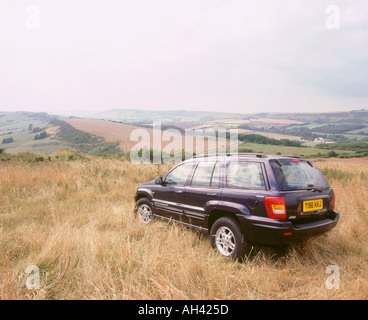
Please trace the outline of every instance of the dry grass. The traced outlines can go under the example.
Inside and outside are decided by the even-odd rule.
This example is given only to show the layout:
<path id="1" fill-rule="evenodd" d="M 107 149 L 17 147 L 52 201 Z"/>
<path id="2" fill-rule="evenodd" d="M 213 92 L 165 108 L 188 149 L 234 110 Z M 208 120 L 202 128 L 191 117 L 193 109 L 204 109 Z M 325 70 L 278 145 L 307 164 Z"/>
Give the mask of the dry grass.
<path id="1" fill-rule="evenodd" d="M 0 299 L 368 299 L 368 203 L 368 168 L 349 162 L 316 162 L 325 171 L 337 195 L 337 208 L 341 213 L 340 223 L 331 233 L 329 238 L 321 237 L 309 242 L 304 249 L 291 248 L 285 255 L 279 255 L 271 248 L 265 248 L 243 263 L 229 262 L 218 256 L 211 250 L 208 238 L 178 225 L 172 225 L 158 221 L 149 226 L 142 225 L 133 216 L 133 196 L 138 183 L 152 179 L 168 170 L 168 166 L 145 165 L 139 166 L 117 160 L 91 158 L 87 161 L 81 160 L 26 164 L 13 162 L 0 165 Z M 29 290 L 25 285 L 27 275 L 24 270 L 31 264 L 40 268 L 41 289 Z M 326 289 L 326 267 L 330 265 L 337 265 L 340 270 L 340 290 Z"/>

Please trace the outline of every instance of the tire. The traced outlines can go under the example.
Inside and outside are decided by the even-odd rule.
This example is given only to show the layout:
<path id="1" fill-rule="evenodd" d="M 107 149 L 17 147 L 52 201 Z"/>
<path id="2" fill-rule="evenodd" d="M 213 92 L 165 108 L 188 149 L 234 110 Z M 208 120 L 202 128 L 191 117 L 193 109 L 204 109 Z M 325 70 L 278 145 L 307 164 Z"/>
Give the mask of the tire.
<path id="1" fill-rule="evenodd" d="M 212 226 L 210 233 L 211 239 L 211 245 L 213 249 L 221 255 L 227 258 L 234 260 L 242 260 L 245 255 L 249 254 L 251 249 L 251 245 L 247 243 L 242 232 L 238 223 L 234 218 L 228 217 L 222 217 L 217 219 Z"/>
<path id="2" fill-rule="evenodd" d="M 145 224 L 149 224 L 152 220 L 153 216 L 153 207 L 151 202 L 146 198 L 141 198 L 141 199 L 137 201 L 136 206 L 135 212 L 136 216 L 141 222 Z"/>

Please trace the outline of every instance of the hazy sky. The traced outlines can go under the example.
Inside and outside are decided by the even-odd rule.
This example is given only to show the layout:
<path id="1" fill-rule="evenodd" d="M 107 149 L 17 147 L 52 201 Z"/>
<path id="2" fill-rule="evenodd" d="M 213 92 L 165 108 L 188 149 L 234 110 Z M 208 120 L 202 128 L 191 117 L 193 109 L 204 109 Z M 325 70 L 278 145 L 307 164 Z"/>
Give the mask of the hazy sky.
<path id="1" fill-rule="evenodd" d="M 324 111 L 368 108 L 368 0 L 256 0 L 74 0 L 0 0 L 0 111 L 28 110 L 52 112 L 86 110 L 93 112 L 115 108 L 211 110 L 235 112 L 286 111 Z"/>

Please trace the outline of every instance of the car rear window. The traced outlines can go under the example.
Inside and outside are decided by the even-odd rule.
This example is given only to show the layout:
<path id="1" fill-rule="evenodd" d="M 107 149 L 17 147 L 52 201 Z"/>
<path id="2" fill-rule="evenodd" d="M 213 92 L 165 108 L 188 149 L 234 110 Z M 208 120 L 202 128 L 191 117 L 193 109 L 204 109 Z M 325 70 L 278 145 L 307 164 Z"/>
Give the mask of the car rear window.
<path id="1" fill-rule="evenodd" d="M 260 163 L 244 162 L 230 162 L 227 171 L 227 187 L 230 188 L 255 189 L 260 190 L 265 188 L 265 183 Z"/>
<path id="2" fill-rule="evenodd" d="M 272 167 L 276 177 L 276 179 L 281 190 L 285 191 L 290 190 L 309 189 L 314 187 L 319 188 L 325 188 L 330 186 L 327 181 L 320 171 L 310 162 L 305 160 L 293 159 L 281 159 L 277 160 L 269 160 Z"/>

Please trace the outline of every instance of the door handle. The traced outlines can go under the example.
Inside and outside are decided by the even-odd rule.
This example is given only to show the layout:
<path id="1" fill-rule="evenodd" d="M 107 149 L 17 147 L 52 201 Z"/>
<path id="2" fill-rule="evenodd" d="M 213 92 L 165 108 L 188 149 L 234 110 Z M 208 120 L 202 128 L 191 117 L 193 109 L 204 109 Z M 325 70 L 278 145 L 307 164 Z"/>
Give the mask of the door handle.
<path id="1" fill-rule="evenodd" d="M 209 196 L 217 196 L 217 193 L 213 192 L 213 193 L 210 192 L 206 194 Z"/>
<path id="2" fill-rule="evenodd" d="M 175 193 L 176 193 L 180 194 L 184 192 L 181 190 L 176 190 Z"/>

